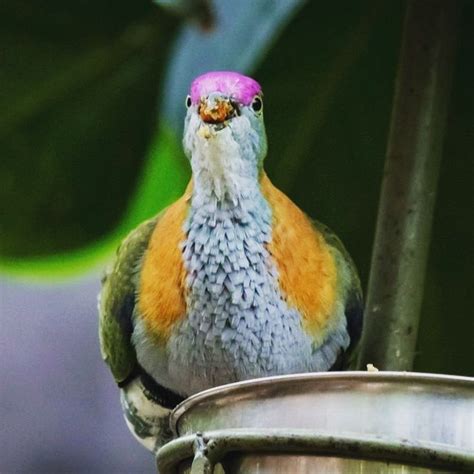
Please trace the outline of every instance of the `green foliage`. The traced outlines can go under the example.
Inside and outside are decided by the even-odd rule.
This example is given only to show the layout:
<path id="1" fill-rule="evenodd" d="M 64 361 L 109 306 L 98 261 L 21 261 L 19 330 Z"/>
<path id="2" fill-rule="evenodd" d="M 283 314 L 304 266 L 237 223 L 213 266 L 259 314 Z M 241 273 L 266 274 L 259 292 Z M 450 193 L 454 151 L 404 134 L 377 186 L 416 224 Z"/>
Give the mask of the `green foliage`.
<path id="1" fill-rule="evenodd" d="M 181 149 L 181 128 L 184 96 L 195 71 L 223 67 L 221 63 L 231 57 L 244 66 L 253 64 L 301 0 L 291 0 L 269 12 L 250 8 L 239 13 L 242 21 L 233 27 L 234 39 L 224 48 L 217 34 L 207 38 L 209 54 L 199 61 L 192 54 L 186 57 L 181 70 L 176 70 L 166 86 L 176 91 L 176 83 L 184 87 L 170 104 L 170 93 L 163 94 L 168 103 L 160 116 L 156 117 L 157 99 L 163 85 L 161 79 L 177 21 L 146 1 L 137 4 L 119 3 L 106 16 L 108 2 L 95 4 L 83 1 L 70 8 L 54 1 L 44 10 L 33 11 L 24 3 L 3 5 L 5 36 L 11 43 L 4 82 L 13 89 L 0 98 L 0 104 L 10 111 L 0 123 L 0 147 L 4 153 L 1 174 L 0 198 L 4 202 L 16 201 L 16 205 L 4 209 L 5 229 L 0 235 L 0 270 L 9 274 L 32 277 L 60 277 L 77 274 L 102 263 L 125 235 L 142 220 L 151 216 L 175 199 L 183 189 L 189 175 Z M 243 48 L 241 38 L 250 32 L 254 35 L 251 47 Z M 196 8 L 203 8 L 205 2 L 195 0 L 191 13 L 202 18 Z M 227 28 L 217 28 L 221 37 L 228 38 Z M 265 19 L 265 30 L 248 28 L 260 24 Z M 17 39 L 27 37 L 26 49 Z M 188 45 L 195 45 L 196 41 L 188 38 Z M 176 1 L 186 7 L 192 4 Z"/>
<path id="2" fill-rule="evenodd" d="M 80 274 L 94 267 L 103 267 L 105 263 L 104 259 L 110 256 L 115 250 L 124 236 L 132 229 L 144 220 L 153 215 L 176 199 L 181 193 L 189 178 L 189 171 L 185 169 L 183 155 L 179 143 L 174 135 L 163 124 L 159 129 L 149 148 L 144 165 L 137 180 L 137 186 L 129 198 L 120 223 L 108 234 L 99 238 L 88 245 L 66 252 L 58 252 L 42 257 L 33 257 L 13 258 L 3 257 L 0 261 L 0 270 L 7 274 L 19 277 L 24 276 L 35 279 L 52 278 L 57 279 Z"/>
<path id="3" fill-rule="evenodd" d="M 121 220 L 130 196 L 134 191 L 156 121 L 157 88 L 166 62 L 168 46 L 178 23 L 146 2 L 115 2 L 112 10 L 107 2 L 79 2 L 72 6 L 52 1 L 38 8 L 21 2 L 2 3 L 0 37 L 3 47 L 0 107 L 3 112 L 0 119 L 0 148 L 2 152 L 0 201 L 9 205 L 3 206 L 0 251 L 4 266 L 14 258 L 29 259 L 43 257 L 80 249 L 115 230 Z"/>

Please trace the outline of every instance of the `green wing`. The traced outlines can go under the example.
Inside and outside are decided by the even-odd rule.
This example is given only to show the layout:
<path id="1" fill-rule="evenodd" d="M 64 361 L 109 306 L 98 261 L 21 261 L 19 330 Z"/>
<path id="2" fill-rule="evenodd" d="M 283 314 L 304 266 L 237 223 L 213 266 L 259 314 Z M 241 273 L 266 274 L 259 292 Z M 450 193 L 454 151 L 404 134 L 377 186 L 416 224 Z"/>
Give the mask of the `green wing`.
<path id="1" fill-rule="evenodd" d="M 101 291 L 99 297 L 99 332 L 100 346 L 103 359 L 108 365 L 117 383 L 122 383 L 130 376 L 136 364 L 136 355 L 131 340 L 133 328 L 132 316 L 135 304 L 138 274 L 141 259 L 147 247 L 151 235 L 159 219 L 159 216 L 144 222 L 129 234 L 121 244 L 117 251 L 116 257 L 110 269 L 103 278 Z"/>
<path id="2" fill-rule="evenodd" d="M 363 315 L 363 298 L 360 280 L 358 274 L 356 267 L 350 255 L 340 240 L 332 230 L 325 225 L 317 221 L 313 220 L 313 224 L 318 231 L 323 235 L 327 243 L 337 251 L 337 264 L 342 282 L 342 289 L 345 299 L 345 313 L 347 321 L 347 328 L 351 341 L 349 352 L 351 352 L 360 338 L 362 329 Z"/>
<path id="3" fill-rule="evenodd" d="M 349 285 L 353 291 L 358 293 L 362 296 L 361 284 L 356 267 L 349 253 L 346 249 L 341 241 L 333 231 L 329 227 L 322 223 L 313 219 L 311 222 L 314 226 L 323 236 L 325 240 L 329 245 L 337 250 L 345 264 L 348 272 L 347 276 Z"/>

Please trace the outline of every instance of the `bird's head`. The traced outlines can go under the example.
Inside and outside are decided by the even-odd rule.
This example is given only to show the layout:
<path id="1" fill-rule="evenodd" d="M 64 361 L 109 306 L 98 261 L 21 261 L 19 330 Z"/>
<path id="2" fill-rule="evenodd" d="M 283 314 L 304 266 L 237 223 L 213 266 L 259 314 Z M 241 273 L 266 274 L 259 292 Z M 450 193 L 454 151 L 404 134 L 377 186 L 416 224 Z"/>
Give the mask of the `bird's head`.
<path id="1" fill-rule="evenodd" d="M 206 173 L 216 179 L 223 176 L 236 179 L 243 178 L 255 178 L 258 174 L 267 151 L 267 144 L 263 116 L 263 99 L 260 85 L 254 79 L 235 72 L 216 72 L 202 74 L 192 82 L 189 94 L 186 99 L 187 112 L 186 116 L 183 143 L 185 152 L 191 162 L 193 174 Z"/>

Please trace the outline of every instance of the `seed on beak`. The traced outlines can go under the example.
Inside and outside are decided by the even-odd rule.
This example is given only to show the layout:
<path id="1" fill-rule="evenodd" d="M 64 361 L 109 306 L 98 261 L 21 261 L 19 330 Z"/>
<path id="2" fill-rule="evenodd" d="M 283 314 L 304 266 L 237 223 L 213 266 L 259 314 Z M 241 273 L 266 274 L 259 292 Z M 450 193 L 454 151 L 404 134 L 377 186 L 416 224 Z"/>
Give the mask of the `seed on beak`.
<path id="1" fill-rule="evenodd" d="M 201 100 L 199 108 L 199 114 L 201 118 L 204 122 L 214 124 L 221 123 L 231 118 L 234 114 L 234 108 L 230 101 L 226 99 L 217 98 L 213 100 L 211 105 L 205 98 Z"/>
<path id="2" fill-rule="evenodd" d="M 210 126 L 204 125 L 200 127 L 198 131 L 199 136 L 205 139 L 209 139 L 211 136 L 211 131 L 209 127 Z"/>

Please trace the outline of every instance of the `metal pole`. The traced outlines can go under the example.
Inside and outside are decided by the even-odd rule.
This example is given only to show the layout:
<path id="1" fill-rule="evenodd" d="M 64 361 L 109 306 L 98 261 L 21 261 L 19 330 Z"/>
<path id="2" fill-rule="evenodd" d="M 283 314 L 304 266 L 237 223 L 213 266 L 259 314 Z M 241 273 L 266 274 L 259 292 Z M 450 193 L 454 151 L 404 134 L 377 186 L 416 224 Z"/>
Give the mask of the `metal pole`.
<path id="1" fill-rule="evenodd" d="M 457 20 L 459 5 L 458 0 L 410 0 L 407 5 L 386 158 L 370 273 L 364 328 L 358 366 L 363 370 L 368 362 L 383 370 L 410 370 L 413 364 L 429 246 L 437 184 L 440 165 L 454 60 Z"/>

